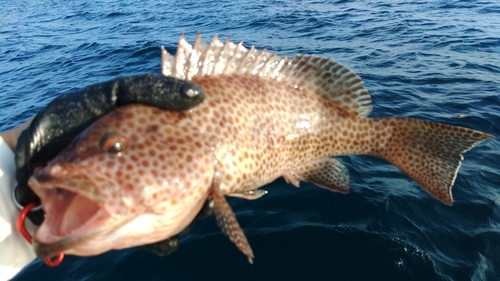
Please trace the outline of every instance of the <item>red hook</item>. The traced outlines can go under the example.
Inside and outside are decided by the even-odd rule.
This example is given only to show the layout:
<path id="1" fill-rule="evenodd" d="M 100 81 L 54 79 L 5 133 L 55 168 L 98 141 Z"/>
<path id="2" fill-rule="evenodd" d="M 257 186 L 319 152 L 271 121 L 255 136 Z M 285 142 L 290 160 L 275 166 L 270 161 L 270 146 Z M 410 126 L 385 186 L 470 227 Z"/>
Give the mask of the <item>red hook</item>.
<path id="1" fill-rule="evenodd" d="M 32 242 L 32 237 L 26 229 L 25 226 L 24 222 L 28 213 L 34 208 L 36 207 L 36 203 L 32 202 L 25 207 L 24 208 L 19 215 L 17 222 L 17 227 L 19 231 L 27 241 L 31 244 Z M 51 267 L 55 267 L 61 263 L 64 257 L 64 253 L 59 253 L 59 254 L 55 260 L 53 260 L 49 257 L 44 260 L 47 265 Z"/>

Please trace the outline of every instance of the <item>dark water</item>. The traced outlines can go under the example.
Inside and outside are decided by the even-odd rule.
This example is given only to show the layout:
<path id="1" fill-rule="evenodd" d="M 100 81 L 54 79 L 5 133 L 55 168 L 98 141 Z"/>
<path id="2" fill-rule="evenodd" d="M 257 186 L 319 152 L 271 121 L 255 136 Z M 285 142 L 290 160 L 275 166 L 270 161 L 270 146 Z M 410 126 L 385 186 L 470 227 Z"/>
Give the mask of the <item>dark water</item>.
<path id="1" fill-rule="evenodd" d="M 500 54 L 500 3 L 496 1 L 335 1 L 163 1 L 64 1 L 58 0 L 14 1 L 6 0 L 1 2 L 0 33 L 0 130 L 10 128 L 26 120 L 58 94 L 124 75 L 159 72 L 159 46 L 164 44 L 169 51 L 174 51 L 180 32 L 192 40 L 198 31 L 207 39 L 215 34 L 261 48 L 267 48 L 282 55 L 313 54 L 337 60 L 357 72 L 364 80 L 373 97 L 374 109 L 372 116 L 407 116 L 469 127 L 495 135 L 497 139 L 484 142 L 467 154 L 454 186 L 455 204 L 451 207 L 440 204 L 394 167 L 381 160 L 367 157 L 341 157 L 351 172 L 351 194 L 340 195 L 306 184 L 297 189 L 279 180 L 267 187 L 270 193 L 257 201 L 229 199 L 256 255 L 255 265 L 250 265 L 216 226 L 213 217 L 201 221 L 172 256 L 160 258 L 142 250 L 117 251 L 90 258 L 67 257 L 58 268 L 49 268 L 39 261 L 33 263 L 17 276 L 15 280 L 357 280 L 500 280 Z"/>

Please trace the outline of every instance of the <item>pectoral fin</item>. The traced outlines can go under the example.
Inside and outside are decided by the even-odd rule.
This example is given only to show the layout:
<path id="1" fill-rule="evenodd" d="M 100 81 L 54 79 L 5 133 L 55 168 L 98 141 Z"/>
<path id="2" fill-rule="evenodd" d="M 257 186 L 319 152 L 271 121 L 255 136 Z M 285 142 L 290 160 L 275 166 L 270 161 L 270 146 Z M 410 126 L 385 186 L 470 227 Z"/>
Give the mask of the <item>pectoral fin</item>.
<path id="1" fill-rule="evenodd" d="M 243 252 L 247 257 L 252 265 L 254 256 L 251 248 L 244 233 L 241 228 L 238 222 L 232 209 L 225 198 L 220 189 L 220 180 L 217 176 L 213 181 L 212 186 L 210 190 L 210 194 L 213 198 L 214 206 L 213 210 L 215 215 L 218 226 L 222 229 L 223 233 L 228 236 L 231 241 L 237 246 L 239 250 Z"/>
<path id="2" fill-rule="evenodd" d="M 311 182 L 320 187 L 336 192 L 344 193 L 345 194 L 349 192 L 349 172 L 346 166 L 337 160 L 329 157 L 321 158 L 304 165 L 295 170 L 294 173 L 296 179 L 307 182 Z"/>
<path id="3" fill-rule="evenodd" d="M 241 198 L 249 200 L 254 200 L 259 198 L 268 193 L 266 190 L 260 189 L 256 189 L 254 190 L 250 190 L 239 193 L 235 193 L 225 194 L 228 196 Z"/>
<path id="4" fill-rule="evenodd" d="M 296 173 L 285 173 L 282 175 L 286 182 L 293 185 L 298 188 L 299 188 L 300 184 L 300 181 L 295 174 Z"/>

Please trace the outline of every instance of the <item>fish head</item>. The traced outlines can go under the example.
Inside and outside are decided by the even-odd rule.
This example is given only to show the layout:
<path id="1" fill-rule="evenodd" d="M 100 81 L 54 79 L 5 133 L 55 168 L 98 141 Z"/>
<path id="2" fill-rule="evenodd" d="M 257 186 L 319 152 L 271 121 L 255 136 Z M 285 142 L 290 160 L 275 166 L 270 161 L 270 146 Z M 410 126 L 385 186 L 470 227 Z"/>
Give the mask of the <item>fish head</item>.
<path id="1" fill-rule="evenodd" d="M 114 249 L 119 249 L 152 243 L 166 239 L 180 232 L 189 225 L 203 205 L 208 195 L 214 170 L 213 147 L 202 134 L 183 124 L 181 114 L 162 111 L 156 108 L 139 105 L 132 105 L 118 108 L 95 122 L 49 163 L 30 177 L 28 184 L 40 198 L 45 217 L 44 221 L 36 231 L 34 237 L 34 247 L 38 257 L 43 258 L 62 252 L 83 256 L 95 255 Z"/>

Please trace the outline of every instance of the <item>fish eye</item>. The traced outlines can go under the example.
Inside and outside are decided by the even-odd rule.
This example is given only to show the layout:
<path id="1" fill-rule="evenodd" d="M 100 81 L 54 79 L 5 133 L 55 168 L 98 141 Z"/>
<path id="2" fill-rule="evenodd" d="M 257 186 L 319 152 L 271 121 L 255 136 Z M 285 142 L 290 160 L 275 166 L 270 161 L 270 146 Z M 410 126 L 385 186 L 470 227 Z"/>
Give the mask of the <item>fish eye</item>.
<path id="1" fill-rule="evenodd" d="M 99 143 L 101 150 L 101 151 L 112 154 L 118 154 L 125 151 L 127 148 L 128 143 L 128 139 L 123 136 L 116 133 L 107 133 L 101 137 Z"/>

